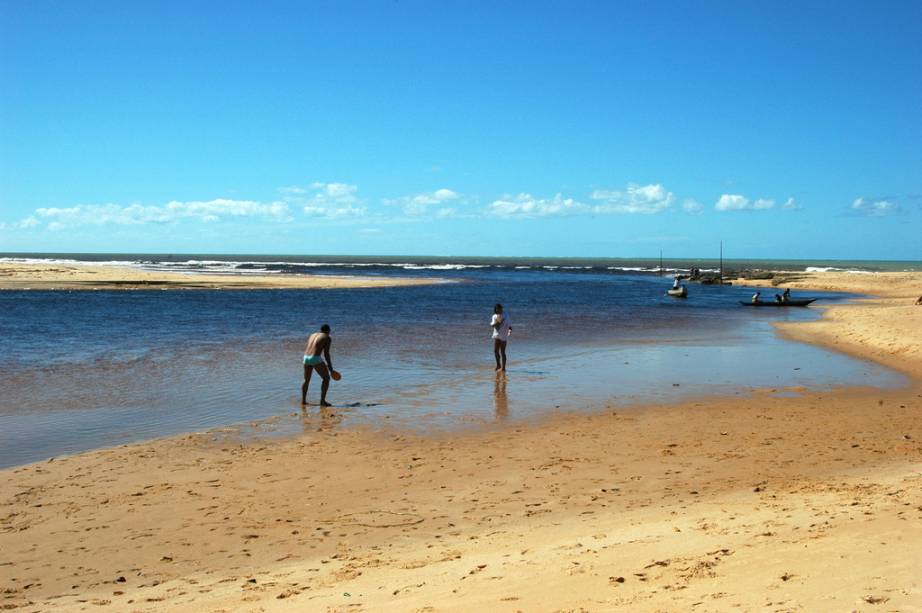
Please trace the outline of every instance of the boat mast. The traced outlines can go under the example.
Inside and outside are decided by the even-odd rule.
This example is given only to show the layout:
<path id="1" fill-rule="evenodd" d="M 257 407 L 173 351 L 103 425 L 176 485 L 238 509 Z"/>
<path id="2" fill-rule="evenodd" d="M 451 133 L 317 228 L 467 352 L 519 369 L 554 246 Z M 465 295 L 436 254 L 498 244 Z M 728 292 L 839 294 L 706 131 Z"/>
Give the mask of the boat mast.
<path id="1" fill-rule="evenodd" d="M 720 242 L 720 254 L 719 277 L 719 284 L 722 285 L 723 283 L 723 272 L 722 249 L 722 239 Z"/>
<path id="2" fill-rule="evenodd" d="M 662 252 L 662 248 L 660 251 L 659 276 L 662 276 L 663 272 L 663 265 Z"/>

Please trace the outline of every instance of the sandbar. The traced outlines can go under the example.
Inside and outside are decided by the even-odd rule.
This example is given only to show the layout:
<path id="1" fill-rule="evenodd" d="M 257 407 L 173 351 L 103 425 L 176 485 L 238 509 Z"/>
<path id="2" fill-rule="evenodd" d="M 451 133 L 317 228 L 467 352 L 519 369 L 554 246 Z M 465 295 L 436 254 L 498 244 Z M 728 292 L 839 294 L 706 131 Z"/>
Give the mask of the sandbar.
<path id="1" fill-rule="evenodd" d="M 0 262 L 0 290 L 149 290 L 172 289 L 313 289 L 368 288 L 432 284 L 443 282 L 439 279 L 431 278 L 270 274 L 220 274 L 150 271 L 128 266 L 83 264 L 33 263 L 20 263 Z"/>

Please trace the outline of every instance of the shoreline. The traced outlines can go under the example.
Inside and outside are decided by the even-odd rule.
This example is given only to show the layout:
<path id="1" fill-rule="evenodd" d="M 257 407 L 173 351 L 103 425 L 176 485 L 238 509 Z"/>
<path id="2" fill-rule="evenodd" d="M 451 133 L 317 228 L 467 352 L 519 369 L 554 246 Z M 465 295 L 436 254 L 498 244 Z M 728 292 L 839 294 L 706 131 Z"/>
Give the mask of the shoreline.
<path id="1" fill-rule="evenodd" d="M 193 434 L 86 453 L 0 471 L 0 544 L 0 604 L 37 609 L 79 610 L 91 605 L 121 610 L 449 610 L 690 610 L 764 609 L 843 610 L 922 606 L 922 553 L 922 357 L 919 353 L 922 307 L 904 308 L 910 284 L 900 289 L 828 309 L 820 321 L 780 326 L 783 333 L 897 368 L 912 378 L 909 387 L 899 390 L 843 389 L 779 399 L 767 393 L 582 415 L 569 414 L 482 432 L 425 437 L 399 432 L 343 430 L 311 411 L 304 435 L 285 441 L 236 442 Z"/>
<path id="2" fill-rule="evenodd" d="M 144 290 L 193 289 L 323 289 L 391 287 L 438 284 L 445 281 L 437 278 L 390 277 L 305 275 L 260 274 L 244 275 L 224 275 L 204 273 L 166 272 L 154 272 L 128 266 L 82 264 L 0 263 L 0 290 Z"/>
<path id="3" fill-rule="evenodd" d="M 922 273 L 882 273 L 864 274 L 824 272 L 820 273 L 800 273 L 780 276 L 792 280 L 775 285 L 772 280 L 758 280 L 740 279 L 733 282 L 763 288 L 789 287 L 799 291 L 841 291 L 859 295 L 848 304 L 831 306 L 815 304 L 808 308 L 822 309 L 824 315 L 817 321 L 792 323 L 780 322 L 773 324 L 782 335 L 793 340 L 815 344 L 862 359 L 869 359 L 919 380 L 919 371 L 915 365 L 922 362 L 922 344 L 918 330 L 922 325 L 922 306 L 914 304 L 922 290 Z"/>

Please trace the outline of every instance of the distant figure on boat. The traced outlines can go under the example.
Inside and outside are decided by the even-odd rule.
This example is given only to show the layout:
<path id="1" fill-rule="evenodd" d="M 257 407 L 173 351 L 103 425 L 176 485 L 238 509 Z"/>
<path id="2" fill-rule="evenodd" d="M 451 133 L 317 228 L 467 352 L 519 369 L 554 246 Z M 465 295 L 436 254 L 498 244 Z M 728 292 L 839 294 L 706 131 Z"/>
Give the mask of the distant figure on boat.
<path id="1" fill-rule="evenodd" d="M 674 276 L 674 282 L 672 287 L 668 290 L 667 289 L 666 295 L 676 298 L 687 298 L 687 290 L 686 286 L 682 285 L 680 282 L 683 276 L 679 274 Z"/>
<path id="2" fill-rule="evenodd" d="M 754 295 L 752 296 L 751 301 L 754 305 L 761 302 L 760 296 L 760 292 L 756 291 Z"/>
<path id="3" fill-rule="evenodd" d="M 790 299 L 790 292 L 791 292 L 790 288 L 786 288 L 781 297 L 781 301 L 784 302 L 788 302 Z"/>

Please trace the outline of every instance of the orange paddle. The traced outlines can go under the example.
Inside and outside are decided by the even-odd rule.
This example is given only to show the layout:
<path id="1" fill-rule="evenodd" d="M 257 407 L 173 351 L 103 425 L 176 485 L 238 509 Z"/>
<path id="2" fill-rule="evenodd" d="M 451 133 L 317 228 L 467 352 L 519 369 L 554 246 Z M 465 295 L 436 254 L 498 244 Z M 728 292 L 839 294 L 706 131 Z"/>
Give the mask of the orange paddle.
<path id="1" fill-rule="evenodd" d="M 333 380 L 339 381 L 342 377 L 341 373 L 335 370 L 331 370 L 331 376 Z"/>

